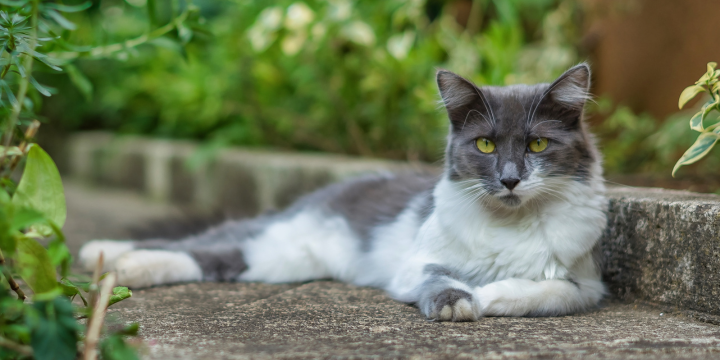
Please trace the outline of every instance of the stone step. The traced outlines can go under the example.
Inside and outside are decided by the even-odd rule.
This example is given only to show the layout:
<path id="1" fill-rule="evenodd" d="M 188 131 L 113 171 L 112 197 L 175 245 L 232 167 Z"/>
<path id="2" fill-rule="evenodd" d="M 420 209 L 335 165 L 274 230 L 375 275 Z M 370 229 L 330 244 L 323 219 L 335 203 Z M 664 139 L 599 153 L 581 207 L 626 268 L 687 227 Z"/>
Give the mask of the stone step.
<path id="1" fill-rule="evenodd" d="M 277 358 L 398 358 L 437 359 L 464 358 L 508 359 L 551 358 L 576 359 L 689 359 L 720 358 L 720 322 L 716 317 L 689 311 L 649 306 L 641 302 L 629 303 L 608 299 L 597 309 L 585 313 L 555 318 L 485 318 L 476 323 L 442 323 L 425 321 L 416 308 L 393 301 L 381 291 L 328 281 L 320 281 L 304 284 L 214 283 L 194 283 L 135 290 L 132 297 L 110 307 L 108 319 L 120 323 L 140 322 L 143 359 L 250 359 Z M 175 216 L 179 210 L 170 204 L 160 204 L 129 190 L 83 186 L 69 179 L 65 184 L 68 207 L 68 219 L 64 230 L 74 255 L 82 242 L 98 238 L 128 238 L 131 228 L 164 216 Z"/>
<path id="2" fill-rule="evenodd" d="M 218 211 L 235 216 L 252 216 L 264 211 L 283 208 L 302 195 L 332 182 L 363 173 L 408 170 L 439 171 L 436 166 L 312 153 L 292 153 L 232 148 L 222 150 L 214 158 L 191 169 L 187 165 L 197 153 L 198 146 L 191 142 L 161 140 L 127 136 L 119 137 L 104 132 L 75 133 L 67 139 L 64 158 L 59 161 L 65 165 L 66 175 L 89 183 L 138 190 L 156 201 L 190 206 L 206 211 Z M 608 228 L 601 242 L 604 263 L 603 274 L 611 292 L 621 299 L 639 299 L 720 316 L 720 197 L 714 195 L 645 188 L 611 188 L 608 194 L 610 199 Z"/>

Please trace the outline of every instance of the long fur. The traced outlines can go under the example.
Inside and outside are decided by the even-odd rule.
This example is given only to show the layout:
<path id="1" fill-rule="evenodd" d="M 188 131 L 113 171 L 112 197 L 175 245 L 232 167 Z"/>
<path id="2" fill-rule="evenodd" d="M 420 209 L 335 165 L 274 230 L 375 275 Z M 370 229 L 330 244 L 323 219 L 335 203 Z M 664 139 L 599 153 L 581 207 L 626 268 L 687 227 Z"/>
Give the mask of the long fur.
<path id="1" fill-rule="evenodd" d="M 260 281 L 274 283 L 332 278 L 359 285 L 379 287 L 399 301 L 417 304 L 421 312 L 430 319 L 453 321 L 473 321 L 483 316 L 551 316 L 575 313 L 595 306 L 606 292 L 592 254 L 606 222 L 604 188 L 598 153 L 582 126 L 577 125 L 589 83 L 589 68 L 581 64 L 552 83 L 534 87 L 489 89 L 487 98 L 472 84 L 453 73 L 439 72 L 438 79 L 452 122 L 465 122 L 462 129 L 451 130 L 446 172 L 440 177 L 393 175 L 370 176 L 324 189 L 304 198 L 284 212 L 267 217 L 229 223 L 181 241 L 125 242 L 94 241 L 87 244 L 80 250 L 80 259 L 89 269 L 102 251 L 108 261 L 108 268 L 119 272 L 122 284 L 137 287 L 202 280 Z M 525 154 L 522 143 L 512 145 L 516 136 L 497 135 L 498 151 L 494 154 L 481 154 L 467 143 L 481 134 L 504 134 L 541 134 L 560 139 L 546 154 Z M 522 110 L 499 106 L 494 114 L 491 106 L 519 99 L 521 93 L 525 98 Z M 504 189 L 499 179 L 510 174 L 521 180 L 514 188 Z M 529 110 L 537 111 L 538 122 L 528 121 Z M 480 112 L 483 117 L 469 118 L 470 111 Z"/>

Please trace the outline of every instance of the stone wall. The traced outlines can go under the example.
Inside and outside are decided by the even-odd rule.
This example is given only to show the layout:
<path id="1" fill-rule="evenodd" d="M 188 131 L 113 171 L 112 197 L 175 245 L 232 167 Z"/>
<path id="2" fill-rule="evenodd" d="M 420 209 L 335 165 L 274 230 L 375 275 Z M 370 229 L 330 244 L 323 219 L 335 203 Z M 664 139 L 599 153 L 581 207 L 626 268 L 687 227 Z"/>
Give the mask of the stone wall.
<path id="1" fill-rule="evenodd" d="M 155 140 L 135 137 L 118 137 L 105 133 L 81 133 L 68 138 L 64 161 L 68 175 L 97 185 L 123 187 L 138 190 L 159 201 L 169 201 L 199 209 L 220 211 L 237 216 L 250 216 L 263 211 L 282 208 L 301 195 L 334 181 L 362 173 L 407 170 L 439 170 L 429 165 L 345 157 L 340 155 L 286 153 L 271 151 L 236 149 L 222 150 L 213 160 L 191 169 L 186 165 L 198 147 L 191 142 Z M 639 299 L 713 314 L 720 315 L 720 196 L 646 188 L 613 188 L 608 192 L 610 197 L 608 228 L 602 240 L 603 273 L 611 293 L 623 299 Z"/>

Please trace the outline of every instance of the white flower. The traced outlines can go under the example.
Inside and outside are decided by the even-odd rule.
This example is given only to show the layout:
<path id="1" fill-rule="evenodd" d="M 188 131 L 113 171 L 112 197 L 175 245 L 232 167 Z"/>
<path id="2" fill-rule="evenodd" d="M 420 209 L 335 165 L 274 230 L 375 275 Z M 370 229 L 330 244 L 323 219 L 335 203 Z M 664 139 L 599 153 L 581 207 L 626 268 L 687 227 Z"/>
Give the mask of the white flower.
<path id="1" fill-rule="evenodd" d="M 341 32 L 344 37 L 349 40 L 356 43 L 361 45 L 370 46 L 375 43 L 375 35 L 372 29 L 369 25 L 364 22 L 360 21 L 353 21 L 342 28 Z"/>
<path id="2" fill-rule="evenodd" d="M 329 2 L 330 6 L 329 15 L 330 18 L 336 21 L 342 21 L 347 19 L 351 16 L 352 10 L 352 3 L 347 0 L 330 0 Z"/>
<path id="3" fill-rule="evenodd" d="M 313 21 L 314 17 L 314 13 L 305 3 L 301 2 L 296 2 L 289 6 L 287 10 L 284 24 L 287 29 L 293 30 L 297 30 L 302 28 L 306 26 Z"/>
<path id="4" fill-rule="evenodd" d="M 276 7 L 266 8 L 260 13 L 256 22 L 253 26 L 254 27 L 258 26 L 264 29 L 269 30 L 276 30 L 280 27 L 282 20 L 283 15 L 281 7 L 275 6 Z"/>
<path id="5" fill-rule="evenodd" d="M 311 33 L 315 41 L 321 40 L 324 35 L 325 35 L 327 31 L 327 27 L 323 24 L 321 23 L 317 23 L 311 28 Z"/>
<path id="6" fill-rule="evenodd" d="M 247 35 L 254 50 L 258 52 L 263 51 L 273 43 L 277 36 L 277 31 L 281 25 L 283 16 L 282 9 L 276 6 L 276 7 L 267 8 L 261 12 L 255 22 L 248 31 Z"/>
<path id="7" fill-rule="evenodd" d="M 394 35 L 388 39 L 387 48 L 388 52 L 394 57 L 399 60 L 406 58 L 414 42 L 415 38 L 415 32 L 411 30 L 408 30 L 403 33 Z"/>
<path id="8" fill-rule="evenodd" d="M 299 30 L 285 36 L 281 44 L 281 48 L 285 55 L 290 56 L 294 55 L 300 51 L 304 44 L 307 38 L 307 34 L 305 30 Z"/>

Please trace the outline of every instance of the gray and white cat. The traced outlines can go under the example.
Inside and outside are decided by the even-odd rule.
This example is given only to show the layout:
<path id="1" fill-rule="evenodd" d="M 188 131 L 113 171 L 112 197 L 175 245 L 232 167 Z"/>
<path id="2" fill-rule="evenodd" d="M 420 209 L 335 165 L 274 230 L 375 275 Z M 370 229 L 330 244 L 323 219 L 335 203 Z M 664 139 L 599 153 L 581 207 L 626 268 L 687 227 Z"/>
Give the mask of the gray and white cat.
<path id="1" fill-rule="evenodd" d="M 120 284 L 136 287 L 191 281 L 255 281 L 278 283 L 331 278 L 363 286 L 379 287 L 399 301 L 416 304 L 427 318 L 448 321 L 473 321 L 484 316 L 553 316 L 582 311 L 596 305 L 605 292 L 592 252 L 606 224 L 604 188 L 599 154 L 582 118 L 584 106 L 589 97 L 590 68 L 584 63 L 570 69 L 551 84 L 480 87 L 449 71 L 438 71 L 437 82 L 450 122 L 444 173 L 439 179 L 433 176 L 402 174 L 364 177 L 330 186 L 306 196 L 283 212 L 249 220 L 233 221 L 180 241 L 119 242 L 104 240 L 89 242 L 80 250 L 80 260 L 91 270 L 103 251 L 107 270 L 117 270 Z"/>

